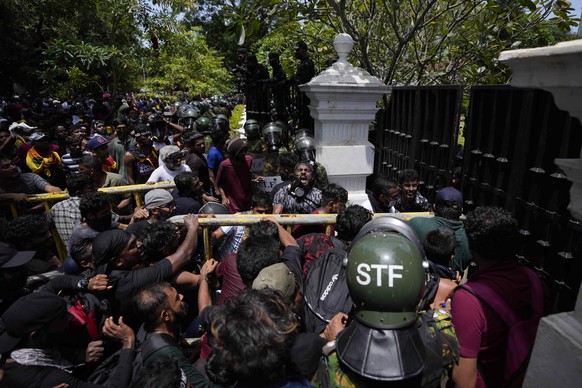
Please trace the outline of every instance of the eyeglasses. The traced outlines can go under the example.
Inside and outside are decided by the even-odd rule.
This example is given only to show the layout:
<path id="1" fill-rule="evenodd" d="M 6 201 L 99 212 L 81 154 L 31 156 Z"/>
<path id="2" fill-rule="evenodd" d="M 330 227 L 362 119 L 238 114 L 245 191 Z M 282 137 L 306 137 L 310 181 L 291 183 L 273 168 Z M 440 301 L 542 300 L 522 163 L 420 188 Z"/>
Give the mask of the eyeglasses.
<path id="1" fill-rule="evenodd" d="M 177 208 L 176 207 L 176 206 L 175 202 L 171 202 L 167 204 L 159 207 L 159 209 L 169 209 L 169 210 Z"/>

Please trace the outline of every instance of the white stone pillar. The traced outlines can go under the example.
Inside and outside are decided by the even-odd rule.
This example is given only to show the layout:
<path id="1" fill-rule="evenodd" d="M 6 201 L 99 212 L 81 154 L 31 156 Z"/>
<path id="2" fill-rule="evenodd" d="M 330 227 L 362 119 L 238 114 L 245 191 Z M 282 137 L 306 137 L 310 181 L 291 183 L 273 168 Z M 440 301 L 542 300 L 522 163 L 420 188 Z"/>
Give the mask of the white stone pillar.
<path id="1" fill-rule="evenodd" d="M 349 193 L 349 201 L 353 204 L 361 204 L 368 199 L 365 193 L 366 177 L 372 174 L 374 161 L 374 145 L 368 142 L 369 123 L 375 119 L 375 115 L 378 110 L 377 102 L 390 89 L 377 78 L 372 76 L 364 70 L 353 66 L 347 60 L 347 56 L 353 47 L 353 39 L 347 34 L 339 34 L 334 41 L 334 47 L 339 57 L 338 61 L 308 83 L 300 86 L 300 90 L 305 92 L 310 99 L 310 113 L 314 120 L 314 136 L 317 144 L 316 159 L 326 168 L 330 182 L 342 185 Z"/>
<path id="2" fill-rule="evenodd" d="M 558 44 L 550 47 L 507 51 L 501 53 L 499 60 L 512 68 L 513 72 L 512 85 L 520 87 L 534 87 L 546 90 L 553 94 L 556 105 L 561 109 L 565 110 L 582 122 L 582 39 Z M 575 310 L 571 312 L 556 314 L 543 318 L 538 329 L 536 341 L 524 383 L 524 387 L 569 387 L 580 386 L 582 381 L 582 286 L 578 293 Z M 569 209 L 574 217 L 582 221 L 582 152 L 580 159 L 555 159 L 556 164 L 561 167 L 573 183 L 570 191 L 571 199 Z"/>

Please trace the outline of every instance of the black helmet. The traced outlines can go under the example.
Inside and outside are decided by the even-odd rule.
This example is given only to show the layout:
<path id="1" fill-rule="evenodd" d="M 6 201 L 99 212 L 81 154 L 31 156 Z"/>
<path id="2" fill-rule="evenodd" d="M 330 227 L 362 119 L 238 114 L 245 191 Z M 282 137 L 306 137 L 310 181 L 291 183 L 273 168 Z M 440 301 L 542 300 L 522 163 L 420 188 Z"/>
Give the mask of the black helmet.
<path id="1" fill-rule="evenodd" d="M 198 214 L 202 215 L 203 214 L 209 215 L 214 214 L 230 214 L 228 210 L 225 206 L 220 203 L 216 202 L 208 202 L 200 208 Z"/>
<path id="2" fill-rule="evenodd" d="M 280 125 L 275 122 L 270 122 L 265 125 L 262 130 L 262 135 L 264 140 L 268 147 L 269 151 L 278 151 L 279 147 L 283 144 L 283 129 Z"/>
<path id="3" fill-rule="evenodd" d="M 314 162 L 315 160 L 316 142 L 312 137 L 304 136 L 295 140 L 295 148 L 297 153 L 301 160 L 304 160 Z"/>
<path id="4" fill-rule="evenodd" d="M 228 119 L 223 116 L 224 115 L 220 115 L 212 118 L 210 122 L 210 130 L 212 131 L 216 130 L 220 130 L 226 133 L 228 132 L 229 128 L 229 124 Z"/>
<path id="5" fill-rule="evenodd" d="M 376 380 L 387 381 L 402 380 L 419 375 L 424 368 L 425 348 L 416 325 L 418 317 L 418 307 L 424 291 L 428 264 L 424 252 L 416 234 L 405 222 L 393 217 L 379 217 L 367 223 L 353 240 L 346 258 L 346 281 L 355 306 L 354 320 L 337 337 L 337 353 L 340 360 L 351 370 L 361 376 Z"/>
<path id="6" fill-rule="evenodd" d="M 245 122 L 244 126 L 245 134 L 249 140 L 255 140 L 259 138 L 260 138 L 261 133 L 260 126 L 259 122 L 256 120 L 250 119 Z"/>

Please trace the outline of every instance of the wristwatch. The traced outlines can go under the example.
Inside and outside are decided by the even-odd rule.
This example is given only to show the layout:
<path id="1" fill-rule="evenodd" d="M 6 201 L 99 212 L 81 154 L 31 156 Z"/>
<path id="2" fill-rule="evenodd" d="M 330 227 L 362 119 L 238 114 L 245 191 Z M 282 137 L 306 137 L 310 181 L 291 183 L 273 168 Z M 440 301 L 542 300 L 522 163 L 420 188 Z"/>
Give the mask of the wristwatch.
<path id="1" fill-rule="evenodd" d="M 87 290 L 89 284 L 90 278 L 88 277 L 87 277 L 80 279 L 77 283 L 77 289 L 81 291 L 83 291 Z"/>

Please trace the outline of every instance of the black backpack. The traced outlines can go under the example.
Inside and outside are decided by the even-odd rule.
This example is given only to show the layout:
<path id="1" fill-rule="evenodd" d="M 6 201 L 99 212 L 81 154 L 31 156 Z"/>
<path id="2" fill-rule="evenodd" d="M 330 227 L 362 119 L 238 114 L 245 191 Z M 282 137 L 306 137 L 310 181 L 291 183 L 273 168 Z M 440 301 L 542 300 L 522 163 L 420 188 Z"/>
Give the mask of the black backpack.
<path id="1" fill-rule="evenodd" d="M 311 262 L 304 280 L 304 289 L 303 294 L 304 302 L 304 318 L 305 330 L 308 332 L 321 333 L 330 321 L 337 313 L 342 312 L 348 314 L 352 307 L 353 303 L 348 290 L 346 279 L 346 271 L 343 263 L 346 255 L 345 247 L 340 248 L 341 241 L 332 238 L 334 247 L 329 249 L 321 256 L 317 259 Z"/>
<path id="2" fill-rule="evenodd" d="M 136 379 L 144 365 L 144 361 L 148 359 L 155 351 L 170 346 L 178 346 L 174 338 L 167 334 L 162 333 L 158 333 L 152 335 L 143 342 L 138 348 L 133 363 L 133 376 L 132 381 Z M 119 363 L 120 351 L 117 351 L 109 357 L 105 359 L 89 377 L 88 382 L 95 384 L 107 386 Z M 137 333 L 139 338 L 141 333 Z"/>

